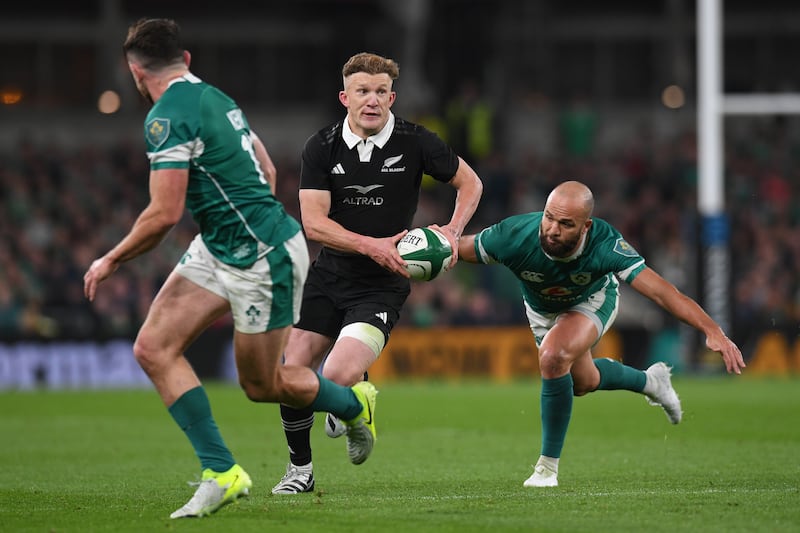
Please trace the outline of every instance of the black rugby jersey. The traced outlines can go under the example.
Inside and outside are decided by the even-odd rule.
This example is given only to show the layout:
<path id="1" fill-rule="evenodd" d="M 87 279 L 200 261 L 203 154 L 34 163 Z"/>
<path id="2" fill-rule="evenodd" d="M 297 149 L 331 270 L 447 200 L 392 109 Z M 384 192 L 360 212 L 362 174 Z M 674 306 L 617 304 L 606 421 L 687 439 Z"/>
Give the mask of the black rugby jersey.
<path id="1" fill-rule="evenodd" d="M 344 119 L 322 129 L 308 139 L 303 149 L 300 188 L 327 190 L 331 192 L 331 205 L 329 217 L 350 231 L 373 237 L 389 237 L 411 226 L 416 211 L 423 172 L 442 182 L 450 181 L 458 169 L 459 161 L 456 153 L 435 134 L 423 127 L 392 115 L 386 127 L 392 129 L 383 147 L 375 145 L 368 161 L 360 161 L 358 146 L 349 148 L 342 134 Z M 315 268 L 322 268 L 343 277 L 356 280 L 368 278 L 370 283 L 377 283 L 376 278 L 383 278 L 382 282 L 398 287 L 407 286 L 407 280 L 386 270 L 366 256 L 346 253 L 323 247 L 315 263 Z"/>

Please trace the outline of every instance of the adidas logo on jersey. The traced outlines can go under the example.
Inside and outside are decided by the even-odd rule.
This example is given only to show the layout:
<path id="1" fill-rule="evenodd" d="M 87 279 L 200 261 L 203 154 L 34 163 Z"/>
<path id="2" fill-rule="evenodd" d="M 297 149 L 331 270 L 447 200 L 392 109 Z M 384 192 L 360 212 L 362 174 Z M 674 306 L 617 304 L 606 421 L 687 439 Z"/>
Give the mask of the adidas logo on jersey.
<path id="1" fill-rule="evenodd" d="M 345 171 L 341 163 L 337 163 L 331 170 L 331 174 L 336 175 L 344 175 Z"/>
<path id="2" fill-rule="evenodd" d="M 393 167 L 403 158 L 403 154 L 386 158 L 380 171 L 383 173 L 402 172 L 406 170 L 406 166 L 400 167 Z"/>

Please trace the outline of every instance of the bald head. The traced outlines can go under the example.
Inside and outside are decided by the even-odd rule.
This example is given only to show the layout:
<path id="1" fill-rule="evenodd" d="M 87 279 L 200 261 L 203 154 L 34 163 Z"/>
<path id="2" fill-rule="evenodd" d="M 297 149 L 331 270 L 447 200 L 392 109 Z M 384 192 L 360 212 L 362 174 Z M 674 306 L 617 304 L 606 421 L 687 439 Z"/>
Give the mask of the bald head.
<path id="1" fill-rule="evenodd" d="M 585 234 L 589 231 L 592 224 L 591 216 L 593 211 L 594 203 L 593 195 L 588 187 L 578 181 L 568 181 L 562 183 L 552 190 L 548 197 L 545 205 L 539 233 L 540 243 L 544 251 L 552 257 L 563 258 L 569 257 L 577 251 Z"/>
<path id="2" fill-rule="evenodd" d="M 553 189 L 546 200 L 545 210 L 552 209 L 556 209 L 563 214 L 568 214 L 571 218 L 585 220 L 589 219 L 593 213 L 594 203 L 593 195 L 590 189 L 582 183 L 577 181 L 567 181 L 560 184 Z"/>

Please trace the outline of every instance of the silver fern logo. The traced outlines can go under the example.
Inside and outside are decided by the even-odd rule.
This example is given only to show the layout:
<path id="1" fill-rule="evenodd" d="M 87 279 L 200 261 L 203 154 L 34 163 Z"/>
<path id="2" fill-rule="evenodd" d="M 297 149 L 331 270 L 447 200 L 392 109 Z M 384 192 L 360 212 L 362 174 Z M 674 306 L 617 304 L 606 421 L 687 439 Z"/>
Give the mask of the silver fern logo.
<path id="1" fill-rule="evenodd" d="M 405 171 L 405 166 L 401 167 L 394 167 L 403 158 L 403 154 L 399 155 L 390 157 L 385 159 L 381 171 L 382 173 L 401 172 Z"/>

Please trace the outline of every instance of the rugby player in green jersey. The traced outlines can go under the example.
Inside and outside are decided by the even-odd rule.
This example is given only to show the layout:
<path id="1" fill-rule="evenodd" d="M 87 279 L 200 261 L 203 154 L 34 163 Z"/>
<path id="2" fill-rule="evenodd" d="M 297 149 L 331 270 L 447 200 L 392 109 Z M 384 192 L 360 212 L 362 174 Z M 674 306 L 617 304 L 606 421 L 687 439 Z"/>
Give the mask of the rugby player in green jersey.
<path id="1" fill-rule="evenodd" d="M 527 317 L 539 351 L 539 363 L 542 381 L 541 398 L 542 449 L 533 473 L 523 484 L 527 487 L 557 487 L 558 466 L 571 415 L 573 398 L 598 390 L 628 390 L 644 394 L 650 404 L 662 406 L 671 424 L 680 423 L 682 415 L 681 404 L 672 386 L 670 368 L 661 361 L 641 371 L 607 358 L 593 359 L 590 350 L 615 321 L 619 304 L 619 280 L 623 281 L 679 319 L 704 333 L 708 348 L 721 354 L 728 372 L 740 374 L 745 365 L 740 350 L 700 306 L 646 265 L 644 260 L 616 229 L 601 219 L 592 218 L 594 203 L 592 192 L 583 183 L 568 181 L 559 185 L 549 194 L 543 211 L 508 217 L 475 235 L 463 236 L 459 244 L 459 258 L 464 261 L 487 264 L 498 263 L 509 269 L 519 280 Z"/>
<path id="2" fill-rule="evenodd" d="M 245 116 L 234 100 L 189 72 L 190 54 L 182 46 L 179 26 L 168 19 L 143 19 L 130 26 L 123 50 L 138 91 L 153 105 L 145 121 L 144 133 L 150 165 L 149 185 L 150 201 L 127 234 L 116 246 L 92 263 L 84 277 L 84 295 L 93 301 L 99 284 L 124 263 L 154 248 L 189 208 L 200 232 L 155 297 L 133 347 L 134 356 L 153 383 L 172 416 L 189 440 L 201 464 L 201 481 L 189 502 L 171 514 L 172 518 L 204 516 L 249 493 L 252 482 L 224 442 L 212 414 L 206 392 L 183 352 L 199 334 L 230 310 L 234 323 L 234 351 L 240 385 L 250 400 L 330 412 L 345 421 L 349 459 L 358 465 L 370 455 L 375 437 L 373 414 L 376 390 L 365 380 L 349 388 L 333 383 L 307 367 L 282 364 L 282 356 L 293 324 L 298 320 L 303 289 L 309 265 L 308 247 L 297 221 L 288 215 L 273 193 L 277 174 L 264 146 L 250 128 Z"/>

